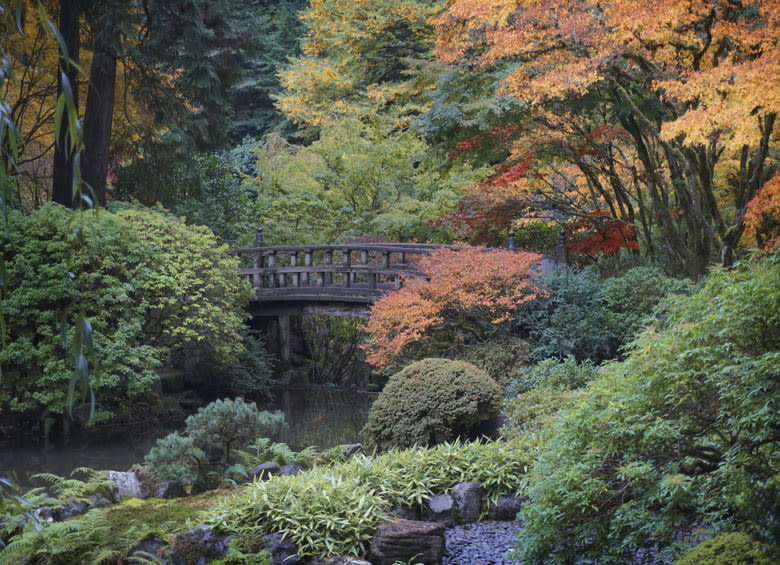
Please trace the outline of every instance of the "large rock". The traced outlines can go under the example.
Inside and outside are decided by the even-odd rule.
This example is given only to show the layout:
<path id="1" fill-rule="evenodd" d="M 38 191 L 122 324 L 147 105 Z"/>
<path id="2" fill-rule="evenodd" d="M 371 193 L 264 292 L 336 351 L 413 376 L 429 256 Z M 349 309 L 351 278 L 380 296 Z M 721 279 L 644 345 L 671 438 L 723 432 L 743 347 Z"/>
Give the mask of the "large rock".
<path id="1" fill-rule="evenodd" d="M 288 539 L 283 539 L 282 533 L 276 533 L 263 536 L 263 547 L 269 552 L 271 559 L 271 565 L 294 565 L 299 563 L 298 548 L 296 544 Z"/>
<path id="2" fill-rule="evenodd" d="M 453 525 L 454 521 L 454 511 L 453 498 L 447 494 L 440 494 L 431 498 L 425 507 L 422 513 L 422 520 L 430 522 L 442 522 L 449 526 Z"/>
<path id="3" fill-rule="evenodd" d="M 346 458 L 350 458 L 358 453 L 365 455 L 365 451 L 361 443 L 354 443 L 356 444 L 343 445 L 343 452 Z"/>
<path id="4" fill-rule="evenodd" d="M 293 461 L 281 467 L 280 474 L 286 476 L 291 476 L 299 474 L 303 470 L 301 466 L 297 463 Z"/>
<path id="5" fill-rule="evenodd" d="M 369 559 L 373 565 L 392 565 L 398 561 L 406 563 L 413 559 L 413 562 L 433 565 L 440 563 L 445 551 L 445 542 L 444 533 L 446 525 L 440 522 L 409 521 L 399 519 L 389 523 L 380 525 L 372 540 Z"/>
<path id="6" fill-rule="evenodd" d="M 158 498 L 165 499 L 185 497 L 187 494 L 183 484 L 177 479 L 163 480 L 156 486 L 155 496 Z"/>
<path id="7" fill-rule="evenodd" d="M 455 509 L 455 520 L 460 524 L 476 522 L 479 520 L 483 502 L 483 496 L 484 492 L 482 486 L 476 482 L 468 482 L 455 485 L 451 491 Z"/>
<path id="8" fill-rule="evenodd" d="M 490 505 L 488 509 L 488 519 L 493 520 L 502 521 L 515 520 L 518 513 L 522 507 L 529 499 L 524 496 L 513 496 L 507 495 L 499 497 L 495 504 Z"/>
<path id="9" fill-rule="evenodd" d="M 133 560 L 133 553 L 140 552 L 153 555 L 163 562 L 163 548 L 167 548 L 168 543 L 155 534 L 149 534 L 135 545 L 127 554 L 130 558 L 130 562 L 137 562 L 141 563 L 145 562 L 141 556 L 137 556 Z"/>
<path id="10" fill-rule="evenodd" d="M 150 497 L 150 490 L 141 483 L 133 472 L 128 472 L 108 471 L 107 474 L 108 479 L 116 484 L 119 496 L 125 496 L 142 499 Z"/>
<path id="11" fill-rule="evenodd" d="M 277 475 L 280 473 L 281 469 L 278 463 L 274 462 L 268 462 L 252 468 L 248 472 L 248 478 L 251 480 L 259 479 L 260 480 L 268 480 L 273 475 Z"/>
<path id="12" fill-rule="evenodd" d="M 88 503 L 83 500 L 72 498 L 66 501 L 65 503 L 58 507 L 53 508 L 51 514 L 54 521 L 60 521 L 83 514 L 89 509 Z"/>
<path id="13" fill-rule="evenodd" d="M 208 526 L 202 525 L 174 538 L 170 558 L 171 565 L 204 565 L 227 555 L 231 536 L 226 536 L 213 531 Z"/>

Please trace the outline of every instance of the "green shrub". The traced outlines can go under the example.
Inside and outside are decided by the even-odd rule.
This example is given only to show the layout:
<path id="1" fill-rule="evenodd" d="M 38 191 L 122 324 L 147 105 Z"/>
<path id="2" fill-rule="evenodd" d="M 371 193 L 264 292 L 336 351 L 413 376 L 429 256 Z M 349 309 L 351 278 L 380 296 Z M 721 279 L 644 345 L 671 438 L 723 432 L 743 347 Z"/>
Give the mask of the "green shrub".
<path id="1" fill-rule="evenodd" d="M 604 288 L 604 293 L 609 311 L 607 320 L 610 330 L 619 338 L 622 343 L 627 343 L 635 337 L 646 317 L 650 314 L 661 299 L 670 294 L 688 294 L 691 290 L 691 282 L 687 280 L 680 280 L 665 276 L 663 272 L 657 267 L 635 267 L 605 281 Z"/>
<path id="2" fill-rule="evenodd" d="M 210 511 L 209 522 L 218 528 L 252 538 L 259 537 L 268 532 L 282 532 L 298 546 L 300 555 L 309 555 L 319 553 L 326 555 L 360 554 L 365 552 L 369 541 L 378 524 L 389 519 L 386 513 L 387 505 L 371 487 L 348 475 L 327 470 L 319 473 L 303 473 L 293 476 L 280 476 L 268 481 L 255 483 L 239 501 L 228 502 Z"/>
<path id="3" fill-rule="evenodd" d="M 278 432 L 286 423 L 282 411 L 269 412 L 259 410 L 254 402 L 248 403 L 241 398 L 217 400 L 199 409 L 197 413 L 188 417 L 186 421 L 186 433 L 197 443 L 206 446 L 211 446 L 222 450 L 225 461 L 230 461 L 231 450 L 236 447 L 240 447 L 261 436 L 267 436 Z"/>
<path id="4" fill-rule="evenodd" d="M 552 421 L 557 413 L 573 404 L 577 396 L 575 390 L 581 388 L 597 376 L 599 369 L 589 361 L 578 363 L 571 356 L 562 361 L 548 359 L 529 367 L 522 367 L 506 389 L 506 396 L 503 413 L 507 421 L 501 432 L 506 437 L 513 437 L 532 432 L 537 433 L 542 432 L 545 426 Z"/>
<path id="5" fill-rule="evenodd" d="M 615 356 L 620 342 L 609 328 L 607 303 L 602 282 L 598 270 L 592 267 L 580 270 L 563 267 L 536 278 L 534 284 L 547 293 L 539 292 L 537 298 L 522 305 L 518 310 L 517 323 L 522 335 L 526 336 L 536 361 L 551 358 L 564 359 L 572 355 L 578 361 L 589 359 L 596 363 Z"/>
<path id="6" fill-rule="evenodd" d="M 766 547 L 742 533 L 729 533 L 719 535 L 703 542 L 676 560 L 674 565 L 771 565 L 778 562 L 770 557 Z"/>
<path id="7" fill-rule="evenodd" d="M 540 434 L 550 422 L 551 423 L 560 411 L 573 405 L 577 397 L 577 392 L 566 388 L 541 386 L 506 399 L 502 413 L 507 420 L 501 429 L 502 436 L 506 438 L 520 437 L 528 433 Z"/>
<path id="8" fill-rule="evenodd" d="M 250 332 L 244 333 L 245 352 L 237 362 L 229 366 L 224 373 L 227 388 L 236 395 L 243 396 L 259 397 L 268 400 L 272 398 L 273 373 L 276 362 L 275 356 L 268 351 L 264 337 L 260 332 Z"/>
<path id="9" fill-rule="evenodd" d="M 522 367 L 529 363 L 530 355 L 530 348 L 526 342 L 518 338 L 510 337 L 502 339 L 496 339 L 467 346 L 457 355 L 458 359 L 471 363 L 484 371 L 500 385 L 506 385 L 512 377 Z"/>
<path id="10" fill-rule="evenodd" d="M 607 364 L 571 408 L 558 414 L 546 433 L 545 445 L 529 474 L 528 495 L 533 501 L 521 511 L 524 528 L 519 535 L 518 551 L 524 562 L 566 563 L 581 558 L 610 562 L 627 562 L 636 549 L 656 544 L 669 555 L 676 553 L 679 530 L 702 522 L 743 531 L 759 540 L 771 543 L 780 538 L 777 516 L 777 470 L 780 466 L 778 410 L 780 399 L 780 256 L 776 255 L 731 271 L 714 271 L 692 296 L 672 296 L 662 304 L 666 315 L 641 334 L 623 362 Z M 755 512 L 755 500 L 763 500 L 763 512 Z"/>
<path id="11" fill-rule="evenodd" d="M 4 376 L 0 390 L 0 409 L 32 415 L 46 411 L 55 414 L 63 413 L 73 368 L 69 348 L 63 344 L 63 324 L 67 344 L 73 343 L 75 332 L 71 320 L 82 310 L 91 323 L 98 371 L 93 374 L 93 385 L 103 418 L 118 404 L 152 395 L 158 382 L 156 369 L 164 359 L 176 357 L 187 348 L 206 348 L 219 362 L 228 363 L 242 351 L 240 333 L 250 289 L 237 275 L 237 259 L 229 257 L 207 229 L 190 227 L 164 211 L 125 206 L 102 211 L 96 216 L 89 212 L 75 212 L 55 204 L 48 204 L 28 215 L 10 211 L 8 235 L 0 244 L 6 267 L 2 303 L 6 340 L 0 356 Z"/>
<path id="12" fill-rule="evenodd" d="M 386 512 L 393 506 L 418 507 L 435 493 L 446 492 L 459 482 L 479 481 L 486 490 L 486 504 L 497 499 L 499 495 L 517 493 L 529 459 L 529 448 L 522 441 L 444 444 L 431 448 L 418 447 L 402 451 L 392 451 L 377 457 L 357 455 L 347 462 L 327 467 L 318 467 L 293 477 L 274 477 L 267 481 L 256 482 L 244 492 L 212 508 L 205 521 L 213 527 L 251 539 L 256 539 L 268 532 L 280 532 L 297 543 L 304 555 L 358 555 L 365 552 L 369 541 L 379 524 L 390 519 Z"/>
<path id="13" fill-rule="evenodd" d="M 500 387 L 483 371 L 466 362 L 441 359 L 427 359 L 413 363 L 391 377 L 370 410 L 367 423 L 362 432 L 370 446 L 382 449 L 420 445 L 431 445 L 450 440 L 460 434 L 466 434 L 478 423 L 496 416 L 500 409 L 502 394 Z"/>
<path id="14" fill-rule="evenodd" d="M 192 438 L 174 432 L 158 440 L 155 445 L 144 458 L 145 462 L 151 467 L 156 477 L 160 479 L 180 479 L 184 485 L 191 485 L 199 482 L 205 474 L 208 462 L 204 452 L 194 444 Z"/>
<path id="15" fill-rule="evenodd" d="M 573 357 L 568 357 L 562 361 L 548 359 L 531 366 L 521 368 L 507 387 L 507 396 L 511 397 L 541 387 L 556 389 L 575 389 L 583 386 L 595 378 L 599 370 L 588 360 L 578 364 Z"/>

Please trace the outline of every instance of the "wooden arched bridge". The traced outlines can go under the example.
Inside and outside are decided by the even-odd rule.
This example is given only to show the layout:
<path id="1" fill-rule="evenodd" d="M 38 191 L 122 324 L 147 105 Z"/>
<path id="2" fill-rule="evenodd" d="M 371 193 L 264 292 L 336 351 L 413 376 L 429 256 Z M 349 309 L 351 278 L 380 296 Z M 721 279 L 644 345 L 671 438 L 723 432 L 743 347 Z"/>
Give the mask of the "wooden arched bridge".
<path id="1" fill-rule="evenodd" d="M 396 243 L 373 243 L 367 244 L 310 245 L 306 246 L 261 246 L 231 250 L 231 254 L 241 257 L 240 275 L 250 282 L 257 291 L 250 309 L 265 316 L 298 315 L 336 315 L 359 316 L 367 314 L 367 306 L 377 300 L 383 292 L 400 288 L 403 277 L 425 276 L 416 267 L 419 258 L 447 245 Z"/>
<path id="2" fill-rule="evenodd" d="M 383 292 L 400 288 L 403 278 L 426 276 L 416 268 L 420 258 L 448 245 L 409 243 L 380 243 L 290 246 L 264 246 L 262 228 L 258 228 L 255 247 L 234 249 L 228 253 L 240 257 L 240 275 L 250 282 L 257 292 L 250 303 L 249 312 L 268 337 L 270 344 L 284 361 L 290 358 L 291 344 L 291 318 L 313 315 L 326 315 L 364 317 L 368 316 L 368 306 L 379 298 Z M 565 240 L 561 239 L 555 262 L 566 262 Z M 545 271 L 552 267 L 553 260 L 544 259 L 541 268 Z M 508 249 L 514 249 L 513 232 L 509 232 Z"/>

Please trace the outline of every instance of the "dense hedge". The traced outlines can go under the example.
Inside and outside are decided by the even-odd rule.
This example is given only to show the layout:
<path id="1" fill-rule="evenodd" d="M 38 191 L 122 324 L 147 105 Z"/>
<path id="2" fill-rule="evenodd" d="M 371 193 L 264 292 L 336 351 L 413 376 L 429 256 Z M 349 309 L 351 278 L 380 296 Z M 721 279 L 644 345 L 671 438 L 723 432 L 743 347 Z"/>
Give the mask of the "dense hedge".
<path id="1" fill-rule="evenodd" d="M 0 354 L 3 376 L 0 388 L 0 409 L 36 415 L 45 410 L 60 414 L 64 409 L 68 387 L 74 367 L 69 348 L 63 341 L 63 326 L 69 345 L 74 341 L 74 318 L 81 310 L 92 324 L 98 371 L 92 373 L 93 383 L 103 418 L 118 403 L 149 396 L 158 381 L 155 369 L 165 360 L 188 348 L 206 348 L 218 362 L 229 362 L 242 352 L 241 329 L 250 290 L 237 276 L 237 260 L 227 256 L 208 229 L 189 226 L 163 211 L 130 206 L 94 212 L 75 212 L 50 203 L 28 215 L 10 211 L 8 235 L 1 244 L 7 268 L 2 306 L 7 340 Z"/>
<path id="2" fill-rule="evenodd" d="M 683 533 L 703 523 L 718 528 L 739 529 L 761 541 L 774 543 L 780 538 L 778 516 L 780 453 L 777 443 L 780 433 L 777 411 L 780 401 L 780 256 L 776 255 L 732 271 L 713 271 L 693 296 L 673 297 L 664 304 L 665 316 L 639 336 L 625 361 L 604 366 L 599 377 L 580 395 L 573 407 L 558 414 L 548 428 L 545 446 L 530 472 L 528 495 L 534 502 L 523 509 L 519 548 L 523 562 L 565 563 L 583 557 L 600 561 L 627 562 L 637 548 L 657 545 L 674 553 Z"/>
<path id="3" fill-rule="evenodd" d="M 385 449 L 418 445 L 432 445 L 453 439 L 460 434 L 468 433 L 474 425 L 497 415 L 500 409 L 502 392 L 498 384 L 483 371 L 466 362 L 441 359 L 426 359 L 412 364 L 391 377 L 370 410 L 368 420 L 362 432 L 369 446 Z"/>

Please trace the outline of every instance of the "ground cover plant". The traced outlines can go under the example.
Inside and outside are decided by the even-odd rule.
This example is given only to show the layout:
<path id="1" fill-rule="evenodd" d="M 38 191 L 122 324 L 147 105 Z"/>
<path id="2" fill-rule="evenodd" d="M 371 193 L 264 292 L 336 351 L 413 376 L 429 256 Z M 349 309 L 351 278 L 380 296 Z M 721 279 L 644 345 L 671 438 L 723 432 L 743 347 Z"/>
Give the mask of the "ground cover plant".
<path id="1" fill-rule="evenodd" d="M 546 432 L 546 444 L 528 475 L 527 492 L 533 502 L 521 511 L 524 526 L 517 548 L 524 561 L 562 563 L 581 557 L 622 561 L 636 549 L 657 544 L 674 556 L 684 544 L 681 533 L 704 524 L 715 531 L 738 529 L 774 546 L 780 536 L 776 519 L 779 463 L 777 406 L 780 402 L 780 257 L 776 254 L 729 271 L 713 271 L 693 296 L 669 298 L 664 305 L 665 316 L 641 334 L 623 362 L 606 364 L 598 377 L 568 410 L 559 413 Z"/>
<path id="2" fill-rule="evenodd" d="M 393 506 L 417 507 L 436 493 L 445 492 L 459 482 L 478 481 L 485 487 L 487 501 L 495 501 L 500 494 L 516 493 L 528 464 L 528 448 L 519 439 L 511 442 L 479 443 L 449 443 L 430 448 L 419 447 L 401 451 L 394 450 L 382 455 L 373 457 L 358 455 L 348 462 L 327 466 L 319 466 L 310 471 L 294 476 L 275 477 L 267 481 L 256 482 L 242 492 L 211 508 L 206 515 L 207 523 L 221 530 L 244 537 L 255 538 L 269 532 L 281 532 L 297 544 L 302 555 L 359 555 L 366 552 L 369 540 L 380 523 L 391 520 L 389 512 Z"/>

